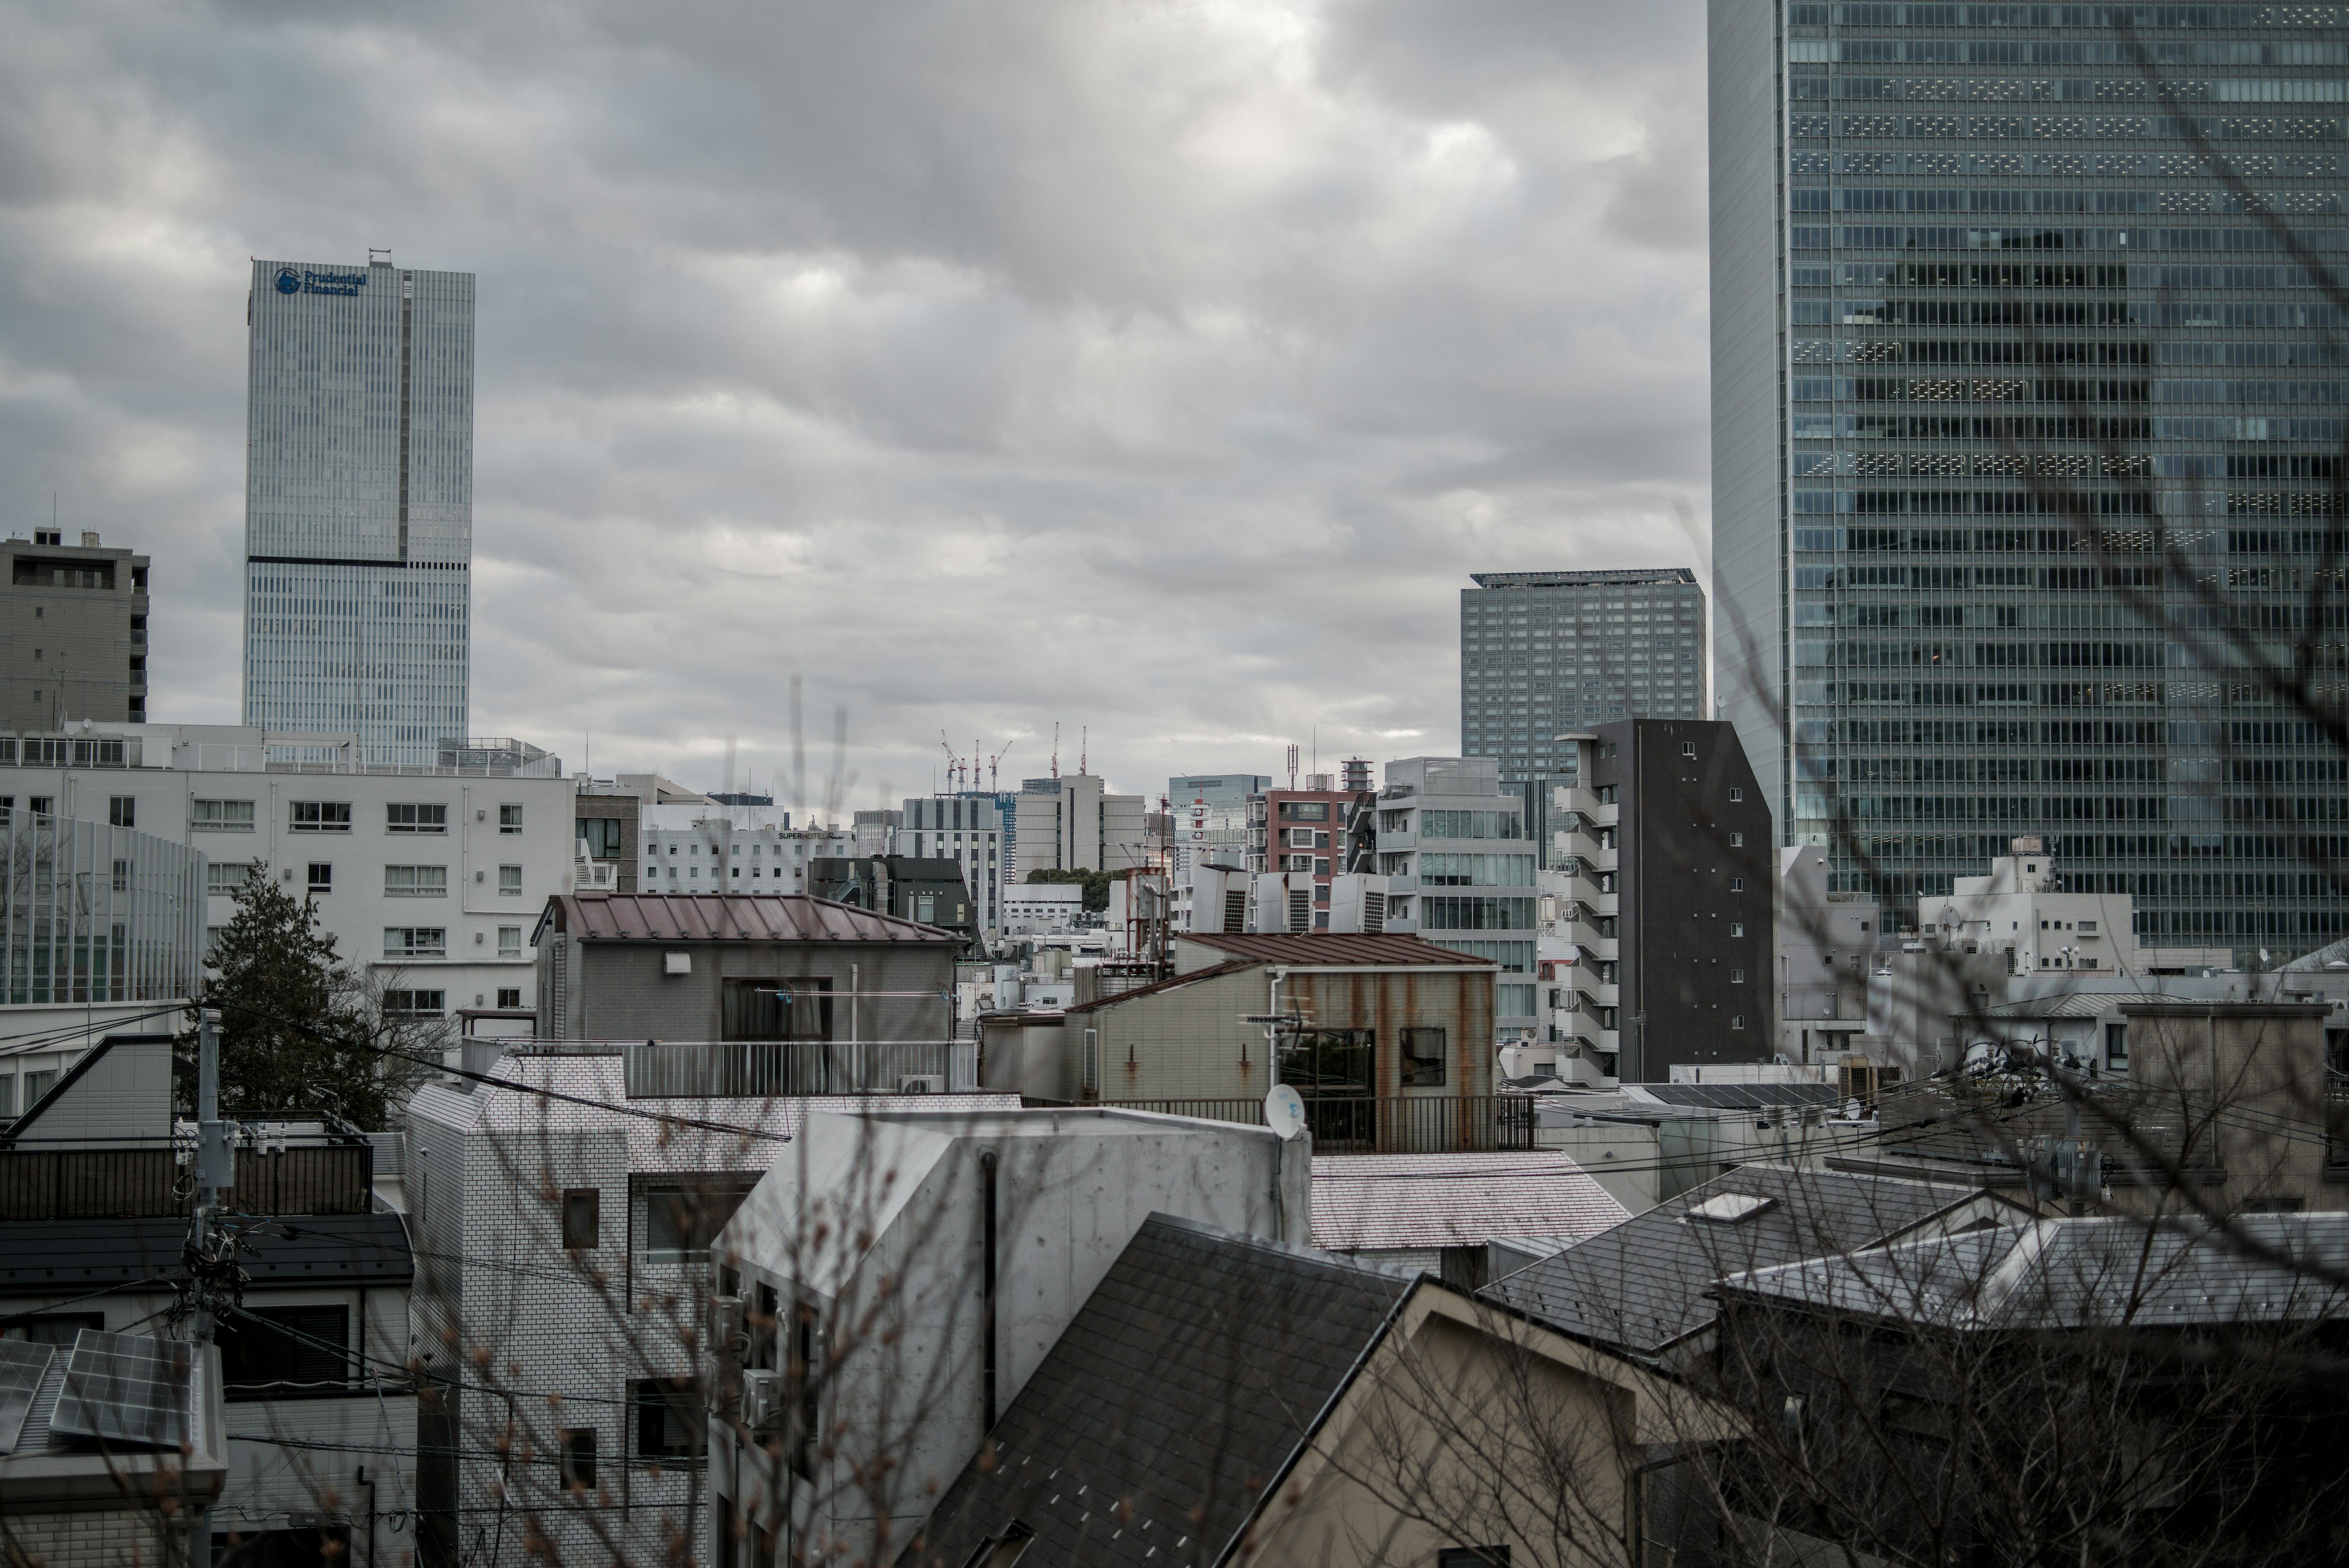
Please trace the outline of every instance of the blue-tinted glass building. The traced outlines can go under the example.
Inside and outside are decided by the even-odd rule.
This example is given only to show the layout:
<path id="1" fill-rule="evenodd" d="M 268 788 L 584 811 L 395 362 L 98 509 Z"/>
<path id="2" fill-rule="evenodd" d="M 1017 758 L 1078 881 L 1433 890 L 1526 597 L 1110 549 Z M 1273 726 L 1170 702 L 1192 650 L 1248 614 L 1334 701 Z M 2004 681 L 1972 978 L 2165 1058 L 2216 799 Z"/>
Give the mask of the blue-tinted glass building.
<path id="1" fill-rule="evenodd" d="M 2147 940 L 2292 953 L 2344 934 L 2344 788 L 2341 753 L 2267 691 L 2209 665 L 2197 641 L 2230 628 L 2274 658 L 2340 609 L 2344 334 L 2323 275 L 2349 263 L 2343 207 L 2349 49 L 2341 5 L 1825 4 L 1714 0 L 1709 10 L 1716 689 L 1772 801 L 1783 843 L 1829 846 L 1838 883 L 1900 901 L 1982 872 L 2014 834 L 2044 833 L 2071 888 L 2132 894 Z M 2334 633 L 2316 646 L 2315 694 L 2337 704 L 2343 689 Z"/>
<path id="2" fill-rule="evenodd" d="M 270 729 L 357 734 L 366 762 L 433 764 L 440 740 L 468 732 L 475 281 L 471 274 L 366 265 L 255 261 L 250 299 L 243 722 Z"/>

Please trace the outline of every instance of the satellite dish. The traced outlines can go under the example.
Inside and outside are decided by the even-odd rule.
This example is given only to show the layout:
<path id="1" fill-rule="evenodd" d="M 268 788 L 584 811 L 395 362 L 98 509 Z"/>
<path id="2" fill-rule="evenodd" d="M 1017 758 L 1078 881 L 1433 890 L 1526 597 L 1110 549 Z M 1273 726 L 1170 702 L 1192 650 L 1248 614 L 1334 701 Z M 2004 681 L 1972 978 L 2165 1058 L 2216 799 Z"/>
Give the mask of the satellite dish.
<path id="1" fill-rule="evenodd" d="M 1302 1099 L 1292 1086 L 1276 1084 L 1268 1093 L 1265 1101 L 1266 1124 L 1284 1141 L 1291 1141 L 1306 1129 L 1305 1108 Z"/>

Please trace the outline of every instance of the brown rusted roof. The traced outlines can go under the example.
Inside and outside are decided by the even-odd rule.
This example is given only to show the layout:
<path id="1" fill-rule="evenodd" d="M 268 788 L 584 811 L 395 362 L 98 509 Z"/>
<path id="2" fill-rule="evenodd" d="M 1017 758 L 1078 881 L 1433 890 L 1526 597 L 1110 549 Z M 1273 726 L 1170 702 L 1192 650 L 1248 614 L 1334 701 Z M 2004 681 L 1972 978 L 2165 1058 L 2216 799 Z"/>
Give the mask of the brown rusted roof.
<path id="1" fill-rule="evenodd" d="M 1073 1003 L 1061 1011 L 1068 1013 L 1086 1012 L 1115 1005 L 1132 1000 L 1159 993 L 1174 988 L 1255 968 L 1259 961 L 1228 961 L 1181 975 L 1168 978 L 1083 1002 Z"/>
<path id="2" fill-rule="evenodd" d="M 540 925 L 587 940 L 692 941 L 706 940 L 885 943 L 961 943 L 963 938 L 950 931 L 812 896 L 770 894 L 687 895 L 585 892 L 552 898 Z"/>
<path id="3" fill-rule="evenodd" d="M 1358 935 L 1322 933 L 1238 935 L 1189 932 L 1174 932 L 1176 940 L 1206 946 L 1253 961 L 1301 965 L 1391 966 L 1428 965 L 1498 968 L 1493 960 L 1451 951 L 1408 934 Z"/>

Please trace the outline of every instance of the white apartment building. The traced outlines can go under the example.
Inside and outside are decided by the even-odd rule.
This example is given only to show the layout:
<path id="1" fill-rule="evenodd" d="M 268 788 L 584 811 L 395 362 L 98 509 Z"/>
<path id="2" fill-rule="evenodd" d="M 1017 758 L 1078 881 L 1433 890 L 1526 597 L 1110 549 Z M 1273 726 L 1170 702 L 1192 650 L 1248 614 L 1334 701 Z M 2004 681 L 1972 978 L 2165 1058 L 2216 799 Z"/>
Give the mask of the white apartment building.
<path id="1" fill-rule="evenodd" d="M 2014 974 L 2051 971 L 2100 971 L 2131 976 L 2146 973 L 2151 959 L 2135 935 L 2133 900 L 2128 894 L 2068 892 L 2041 836 L 2018 836 L 2012 841 L 2012 854 L 1993 858 L 1988 877 L 1957 877 L 1951 894 L 1919 897 L 1917 906 L 1918 935 L 1927 946 L 2008 955 Z"/>
<path id="2" fill-rule="evenodd" d="M 355 761 L 363 749 L 346 737 L 273 732 L 251 727 L 145 724 L 75 731 L 72 751 L 57 753 L 37 737 L 19 737 L 17 765 L 0 769 L 0 798 L 14 798 L 33 813 L 124 827 L 200 851 L 204 857 L 206 941 L 233 918 L 233 895 L 257 874 L 311 901 L 340 955 L 395 1013 L 450 1017 L 461 1008 L 532 1007 L 535 997 L 529 933 L 548 897 L 570 890 L 574 867 L 574 784 L 562 776 L 560 760 L 518 743 L 471 742 L 444 752 L 465 765 L 401 767 Z M 294 753 L 312 760 L 272 761 Z"/>
<path id="3" fill-rule="evenodd" d="M 1382 928 L 1387 933 L 1414 934 L 1451 950 L 1495 961 L 1502 967 L 1494 1003 L 1496 1041 L 1517 1041 L 1537 1033 L 1536 846 L 1526 833 L 1523 799 L 1516 786 L 1503 786 L 1495 758 L 1419 758 L 1387 763 L 1377 803 L 1378 873 L 1387 880 Z"/>
<path id="4" fill-rule="evenodd" d="M 647 805 L 639 807 L 638 834 L 640 860 L 638 891 L 674 893 L 807 893 L 808 871 L 813 859 L 851 855 L 854 844 L 845 829 L 793 829 L 788 810 L 768 806 L 733 806 L 704 801 Z"/>

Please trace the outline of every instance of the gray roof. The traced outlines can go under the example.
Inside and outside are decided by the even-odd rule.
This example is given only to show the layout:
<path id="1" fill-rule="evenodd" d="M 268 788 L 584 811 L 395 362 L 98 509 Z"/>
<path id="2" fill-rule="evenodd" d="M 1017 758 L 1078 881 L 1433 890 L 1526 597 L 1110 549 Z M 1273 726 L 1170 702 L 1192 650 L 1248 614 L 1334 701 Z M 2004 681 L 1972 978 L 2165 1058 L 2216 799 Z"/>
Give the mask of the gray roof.
<path id="1" fill-rule="evenodd" d="M 1417 1281 L 1413 1278 L 1154 1213 L 1144 1223 L 994 1429 L 997 1463 L 966 1467 L 900 1564 L 962 1568 L 984 1542 L 1016 1524 L 1034 1532 L 1020 1568 L 1216 1562 L 1278 1481 Z"/>
<path id="2" fill-rule="evenodd" d="M 15 1221 L 0 1224 L 0 1295 L 44 1295 L 185 1276 L 183 1252 L 191 1223 L 183 1215 L 162 1218 Z M 254 1229 L 239 1258 L 254 1284 L 409 1282 L 414 1275 L 413 1257 L 400 1215 L 389 1213 L 289 1217 L 267 1220 Z"/>
<path id="3" fill-rule="evenodd" d="M 1756 1164 L 1739 1168 L 1489 1285 L 1482 1295 L 1592 1342 L 1640 1354 L 1654 1354 L 1711 1326 L 1718 1310 L 1710 1288 L 1725 1275 L 1881 1244 L 1982 1198 L 1978 1191 L 1900 1179 Z M 1767 1201 L 1733 1220 L 1688 1218 L 1689 1211 L 1717 1198 L 1748 1196 Z"/>
<path id="4" fill-rule="evenodd" d="M 2349 1294 L 2331 1282 L 2349 1273 L 2349 1213 L 2241 1216 L 2230 1239 L 2204 1226 L 2120 1217 L 2050 1220 L 1920 1240 L 1850 1255 L 1808 1260 L 1733 1276 L 1721 1288 L 1736 1294 L 1956 1330 L 2119 1326 L 2182 1328 L 2349 1316 Z"/>
<path id="5" fill-rule="evenodd" d="M 1669 1106 L 1736 1110 L 1789 1106 L 1828 1106 L 1837 1105 L 1841 1093 L 1837 1085 L 1824 1083 L 1782 1082 L 1775 1083 L 1729 1084 L 1657 1083 L 1623 1085 L 1629 1098 L 1630 1093 Z"/>

